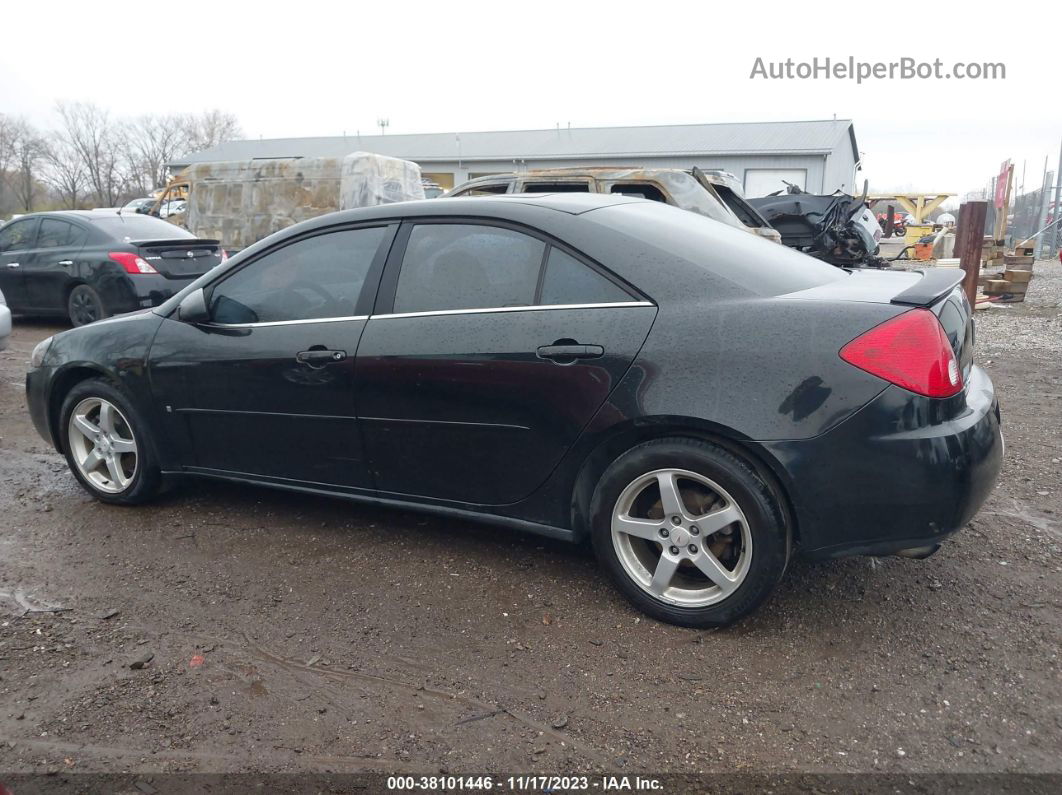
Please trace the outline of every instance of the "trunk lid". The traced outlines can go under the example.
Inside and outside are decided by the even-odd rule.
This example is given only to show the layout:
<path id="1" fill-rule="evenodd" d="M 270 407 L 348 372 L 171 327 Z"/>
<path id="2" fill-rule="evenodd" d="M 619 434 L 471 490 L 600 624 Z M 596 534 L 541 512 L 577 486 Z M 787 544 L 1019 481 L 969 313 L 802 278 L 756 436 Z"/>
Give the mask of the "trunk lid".
<path id="1" fill-rule="evenodd" d="M 168 278 L 186 279 L 201 276 L 223 261 L 223 254 L 219 241 L 206 239 L 186 238 L 167 240 L 148 240 L 134 241 L 130 243 L 139 249 L 138 254 L 162 275 Z"/>

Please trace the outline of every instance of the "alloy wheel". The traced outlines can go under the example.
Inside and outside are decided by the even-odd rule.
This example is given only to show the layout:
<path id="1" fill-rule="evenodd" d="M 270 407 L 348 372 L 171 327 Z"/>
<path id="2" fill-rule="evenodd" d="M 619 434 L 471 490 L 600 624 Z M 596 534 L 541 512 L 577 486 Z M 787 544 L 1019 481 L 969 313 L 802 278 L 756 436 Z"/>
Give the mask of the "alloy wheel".
<path id="1" fill-rule="evenodd" d="M 627 575 L 648 594 L 661 601 L 683 607 L 705 607 L 725 600 L 741 585 L 749 571 L 752 555 L 752 537 L 748 521 L 735 499 L 716 482 L 698 473 L 681 469 L 661 469 L 647 473 L 630 483 L 620 495 L 613 510 L 610 534 L 619 560 Z"/>
<path id="2" fill-rule="evenodd" d="M 73 462 L 84 479 L 101 492 L 116 494 L 127 489 L 136 475 L 139 458 L 136 440 L 127 419 L 116 406 L 103 398 L 91 397 L 79 402 L 71 412 L 68 427 L 68 438 Z"/>

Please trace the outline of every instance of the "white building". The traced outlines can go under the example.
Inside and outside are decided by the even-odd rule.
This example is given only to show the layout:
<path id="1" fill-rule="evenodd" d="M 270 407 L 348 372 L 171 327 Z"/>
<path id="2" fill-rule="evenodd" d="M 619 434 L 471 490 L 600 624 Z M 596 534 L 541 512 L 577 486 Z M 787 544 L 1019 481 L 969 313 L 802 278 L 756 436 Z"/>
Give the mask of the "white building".
<path id="1" fill-rule="evenodd" d="M 476 176 L 536 168 L 591 166 L 615 166 L 720 169 L 732 172 L 743 184 L 747 197 L 759 197 L 784 187 L 784 180 L 814 193 L 858 192 L 856 174 L 861 165 L 852 120 L 816 121 L 736 123 L 624 127 L 570 128 L 512 131 L 439 133 L 402 135 L 361 135 L 233 141 L 176 159 L 170 165 L 175 171 L 191 163 L 230 160 L 341 156 L 354 151 L 366 151 L 416 161 L 428 177 L 446 189 Z"/>

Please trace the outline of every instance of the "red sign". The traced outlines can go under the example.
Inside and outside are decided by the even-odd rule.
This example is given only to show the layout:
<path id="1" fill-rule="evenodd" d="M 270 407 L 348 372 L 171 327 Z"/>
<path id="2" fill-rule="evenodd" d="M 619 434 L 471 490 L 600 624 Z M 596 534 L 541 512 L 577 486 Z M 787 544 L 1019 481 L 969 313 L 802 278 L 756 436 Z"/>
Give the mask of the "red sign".
<path id="1" fill-rule="evenodd" d="M 1009 183 L 1011 171 L 1013 167 L 1009 159 L 1003 162 L 1000 172 L 996 180 L 994 200 L 994 207 L 1001 210 L 1005 204 L 1007 191 Z"/>

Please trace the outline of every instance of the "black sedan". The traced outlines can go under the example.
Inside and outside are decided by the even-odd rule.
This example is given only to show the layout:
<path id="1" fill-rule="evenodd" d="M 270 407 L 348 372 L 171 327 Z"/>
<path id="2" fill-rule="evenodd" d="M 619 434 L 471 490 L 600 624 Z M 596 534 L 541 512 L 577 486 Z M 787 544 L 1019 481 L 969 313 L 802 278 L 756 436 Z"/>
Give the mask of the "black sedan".
<path id="1" fill-rule="evenodd" d="M 26 215 L 0 228 L 0 286 L 13 313 L 32 315 L 66 315 L 76 327 L 116 314 L 159 305 L 226 257 L 216 240 L 201 240 L 185 230 L 161 220 L 129 212 L 89 211 L 62 211 Z"/>
<path id="2" fill-rule="evenodd" d="M 298 224 L 241 252 L 157 308 L 59 334 L 36 347 L 26 386 L 38 432 L 64 453 L 77 480 L 101 501 L 130 505 L 151 498 L 169 476 L 198 475 L 479 519 L 571 541 L 590 539 L 604 567 L 633 604 L 659 619 L 689 626 L 720 626 L 751 612 L 777 584 L 791 555 L 928 555 L 972 517 L 996 481 L 1002 453 L 998 406 L 990 379 L 974 362 L 971 313 L 953 272 L 846 272 L 706 218 L 657 203 L 619 196 L 558 194 L 405 203 L 337 213 Z"/>

